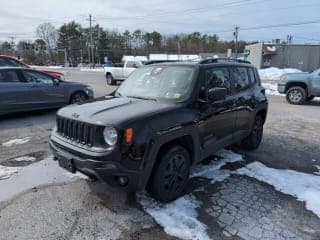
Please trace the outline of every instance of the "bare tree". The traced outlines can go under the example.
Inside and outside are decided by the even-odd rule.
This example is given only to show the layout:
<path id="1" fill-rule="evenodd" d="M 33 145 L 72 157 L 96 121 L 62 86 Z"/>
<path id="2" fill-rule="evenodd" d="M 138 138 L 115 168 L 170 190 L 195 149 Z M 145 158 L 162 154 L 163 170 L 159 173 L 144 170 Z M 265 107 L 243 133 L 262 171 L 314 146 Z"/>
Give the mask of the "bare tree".
<path id="1" fill-rule="evenodd" d="M 53 52 L 57 45 L 58 37 L 58 32 L 55 28 L 51 23 L 43 23 L 38 26 L 36 30 L 36 36 L 41 39 L 45 41 L 47 48 L 47 49 L 53 61 L 54 56 Z"/>

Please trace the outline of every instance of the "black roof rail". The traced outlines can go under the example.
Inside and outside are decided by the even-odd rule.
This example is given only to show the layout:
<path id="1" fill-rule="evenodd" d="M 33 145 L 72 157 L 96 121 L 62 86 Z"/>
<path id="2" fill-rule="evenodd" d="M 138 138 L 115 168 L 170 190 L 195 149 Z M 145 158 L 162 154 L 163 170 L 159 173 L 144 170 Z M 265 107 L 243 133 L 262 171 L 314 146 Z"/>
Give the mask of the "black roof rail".
<path id="1" fill-rule="evenodd" d="M 179 60 L 148 60 L 150 61 L 146 61 L 144 64 L 144 65 L 148 65 L 161 63 L 176 62 L 182 62 Z"/>
<path id="2" fill-rule="evenodd" d="M 200 64 L 203 64 L 218 63 L 219 61 L 230 62 L 244 63 L 251 64 L 251 62 L 246 60 L 237 59 L 233 58 L 210 58 L 202 60 L 198 63 Z"/>

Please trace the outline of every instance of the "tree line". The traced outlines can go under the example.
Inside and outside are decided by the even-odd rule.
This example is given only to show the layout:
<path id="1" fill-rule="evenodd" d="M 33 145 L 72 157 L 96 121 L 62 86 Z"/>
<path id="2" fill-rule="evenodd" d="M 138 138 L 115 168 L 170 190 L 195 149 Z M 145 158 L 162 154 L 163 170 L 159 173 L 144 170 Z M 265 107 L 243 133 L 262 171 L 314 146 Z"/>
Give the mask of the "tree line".
<path id="1" fill-rule="evenodd" d="M 66 60 L 70 65 L 74 66 L 81 62 L 85 63 L 92 62 L 92 53 L 91 48 L 93 48 L 94 63 L 103 63 L 106 55 L 110 61 L 119 62 L 123 55 L 147 55 L 151 53 L 184 54 L 215 53 L 226 53 L 229 48 L 234 52 L 234 41 L 228 41 L 220 39 L 217 34 L 202 34 L 199 32 L 175 34 L 164 34 L 156 31 L 150 32 L 145 32 L 139 29 L 135 30 L 131 32 L 128 30 L 121 32 L 115 29 L 104 29 L 98 24 L 92 27 L 92 45 L 91 42 L 90 29 L 84 27 L 79 23 L 72 21 L 62 25 L 57 29 L 50 23 L 44 23 L 39 25 L 36 30 L 37 39 L 33 41 L 20 41 L 14 46 L 9 42 L 5 42 L 0 45 L 0 53 L 19 56 L 26 62 L 30 64 L 63 64 Z M 245 45 L 253 43 L 252 42 L 238 41 L 238 52 L 243 52 Z"/>

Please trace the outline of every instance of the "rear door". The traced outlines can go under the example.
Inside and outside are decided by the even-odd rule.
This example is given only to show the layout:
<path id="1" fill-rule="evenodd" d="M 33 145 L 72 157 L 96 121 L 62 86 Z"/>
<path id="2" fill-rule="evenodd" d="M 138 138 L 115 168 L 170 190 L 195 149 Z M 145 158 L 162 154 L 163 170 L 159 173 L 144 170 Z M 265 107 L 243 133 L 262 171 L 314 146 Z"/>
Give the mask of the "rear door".
<path id="1" fill-rule="evenodd" d="M 41 72 L 32 70 L 23 70 L 23 74 L 25 78 L 25 79 L 31 86 L 34 92 L 37 92 L 37 101 L 36 99 L 37 104 L 40 108 L 44 108 L 57 107 L 64 105 L 66 102 L 66 92 L 63 85 L 61 84 L 57 84 L 59 85 L 54 84 L 53 77 Z"/>
<path id="2" fill-rule="evenodd" d="M 204 157 L 208 156 L 213 152 L 223 147 L 227 144 L 232 141 L 233 133 L 236 127 L 236 121 L 237 115 L 235 107 L 236 97 L 233 93 L 230 76 L 229 68 L 226 66 L 219 67 L 210 67 L 204 70 L 204 85 L 201 90 L 204 92 L 211 88 L 227 88 L 228 92 L 226 99 L 218 101 L 209 102 L 203 105 L 201 112 L 201 120 L 199 125 L 200 133 L 202 140 L 204 148 Z"/>
<path id="3" fill-rule="evenodd" d="M 33 91 L 29 84 L 24 81 L 21 70 L 17 69 L 1 69 L 0 72 L 0 113 L 9 113 L 13 112 L 29 110 L 35 108 L 34 101 L 35 96 L 36 92 Z"/>
<path id="4" fill-rule="evenodd" d="M 246 134 L 250 131 L 252 123 L 254 116 L 254 103 L 255 105 L 254 96 L 254 85 L 256 81 L 254 73 L 253 68 L 249 67 L 239 66 L 234 66 L 230 68 L 232 84 L 235 91 L 234 95 L 237 115 L 236 126 L 235 137 L 247 135 Z"/>

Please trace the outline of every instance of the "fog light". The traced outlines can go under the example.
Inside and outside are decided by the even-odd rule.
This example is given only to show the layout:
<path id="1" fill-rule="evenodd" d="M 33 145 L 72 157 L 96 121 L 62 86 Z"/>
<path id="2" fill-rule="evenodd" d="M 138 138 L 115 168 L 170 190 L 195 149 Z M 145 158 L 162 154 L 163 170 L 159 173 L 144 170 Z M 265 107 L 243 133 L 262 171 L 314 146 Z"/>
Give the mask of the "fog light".
<path id="1" fill-rule="evenodd" d="M 124 186 L 128 185 L 129 179 L 126 177 L 121 177 L 123 176 L 119 177 L 118 178 L 118 182 L 120 186 Z"/>

